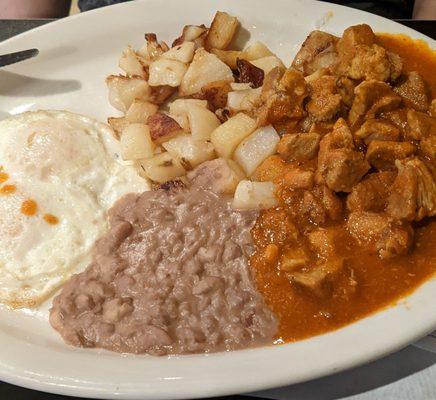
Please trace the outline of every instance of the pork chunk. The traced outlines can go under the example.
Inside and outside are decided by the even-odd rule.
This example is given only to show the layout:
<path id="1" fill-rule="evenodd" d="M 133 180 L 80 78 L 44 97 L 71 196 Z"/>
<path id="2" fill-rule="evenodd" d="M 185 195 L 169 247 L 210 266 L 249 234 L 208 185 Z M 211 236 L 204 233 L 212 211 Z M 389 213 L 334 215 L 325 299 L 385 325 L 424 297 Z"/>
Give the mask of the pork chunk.
<path id="1" fill-rule="evenodd" d="M 344 31 L 342 37 L 337 43 L 338 61 L 336 68 L 337 75 L 346 75 L 352 61 L 356 54 L 356 50 L 360 45 L 371 46 L 375 43 L 376 38 L 371 28 L 365 24 L 360 24 L 362 25 L 351 26 Z"/>
<path id="2" fill-rule="evenodd" d="M 311 189 L 314 185 L 314 172 L 310 171 L 303 170 L 299 168 L 293 168 L 285 174 L 283 180 L 283 184 L 293 189 Z"/>
<path id="3" fill-rule="evenodd" d="M 292 282 L 304 288 L 309 290 L 318 297 L 322 297 L 331 292 L 331 285 L 340 272 L 344 267 L 344 263 L 343 259 L 334 259 L 311 266 L 300 271 L 290 273 L 289 276 Z"/>
<path id="4" fill-rule="evenodd" d="M 337 78 L 334 76 L 328 75 L 324 75 L 314 80 L 309 83 L 309 92 L 310 90 L 309 100 L 306 106 L 306 109 L 310 117 L 315 121 L 327 121 L 332 119 L 340 110 L 342 101 L 342 97 L 338 92 L 336 84 Z"/>
<path id="5" fill-rule="evenodd" d="M 255 242 L 263 246 L 270 244 L 274 244 L 279 246 L 287 244 L 295 243 L 299 235 L 299 231 L 288 214 L 284 209 L 280 209 L 279 211 L 270 209 L 260 212 L 256 225 L 252 228 L 252 235 L 255 239 Z"/>
<path id="6" fill-rule="evenodd" d="M 354 149 L 354 144 L 353 137 L 347 123 L 343 118 L 339 118 L 334 125 L 332 131 L 324 136 L 322 140 L 323 144 L 322 149 L 320 147 L 320 152 L 319 157 L 325 158 L 325 154 L 321 154 L 328 150 L 342 148 L 347 148 Z"/>
<path id="7" fill-rule="evenodd" d="M 391 63 L 389 58 L 385 49 L 380 46 L 373 44 L 375 45 L 369 46 L 363 45 L 357 46 L 355 55 L 351 62 L 348 72 L 348 76 L 353 79 L 360 80 L 368 80 L 372 79 L 384 82 L 390 80 L 391 74 Z"/>
<path id="8" fill-rule="evenodd" d="M 414 220 L 418 221 L 426 217 L 431 217 L 436 215 L 436 184 L 434 176 L 424 162 L 417 158 L 403 160 L 399 160 L 395 163 L 398 169 L 398 175 L 393 184 L 391 195 L 389 196 L 386 210 L 388 214 L 395 218 L 410 221 Z"/>
<path id="9" fill-rule="evenodd" d="M 390 86 L 386 83 L 374 80 L 370 80 L 368 81 L 364 81 L 355 88 L 355 95 L 353 103 L 349 113 L 349 123 L 353 126 L 365 119 L 375 118 L 379 113 L 390 111 L 396 108 L 401 104 L 402 98 L 392 90 Z"/>
<path id="10" fill-rule="evenodd" d="M 316 185 L 310 189 L 290 185 L 288 186 L 284 185 L 277 193 L 281 204 L 285 205 L 292 216 L 294 220 L 298 222 L 298 226 L 304 231 L 309 231 L 313 229 L 313 225 L 318 226 L 322 226 L 330 221 L 335 221 L 341 218 L 342 214 L 342 202 L 329 188 L 324 185 Z"/>
<path id="11" fill-rule="evenodd" d="M 341 96 L 343 104 L 344 104 L 348 107 L 351 107 L 354 99 L 354 91 L 356 86 L 357 86 L 356 82 L 348 78 L 349 77 L 341 76 L 343 77 L 339 77 L 336 83 L 337 88 L 338 92 Z"/>
<path id="12" fill-rule="evenodd" d="M 403 62 L 401 58 L 398 54 L 387 51 L 387 56 L 389 60 L 390 63 L 391 81 L 396 81 L 401 75 L 403 68 Z"/>
<path id="13" fill-rule="evenodd" d="M 346 202 L 348 210 L 352 211 L 365 211 L 384 212 L 388 198 L 390 194 L 392 185 L 396 176 L 396 172 L 384 171 L 370 174 L 358 184 L 354 186 L 351 192 L 348 196 Z"/>
<path id="14" fill-rule="evenodd" d="M 349 192 L 352 188 L 365 174 L 369 169 L 369 164 L 365 159 L 363 154 L 354 150 L 354 145 L 351 133 L 347 125 L 344 120 L 339 119 L 335 125 L 333 131 L 325 136 L 320 143 L 320 148 L 318 158 L 318 166 L 316 179 L 318 183 L 324 182 L 331 190 L 338 191 Z"/>
<path id="15" fill-rule="evenodd" d="M 305 246 L 297 245 L 295 246 L 287 247 L 283 252 L 280 258 L 279 268 L 281 271 L 290 272 L 294 271 L 306 265 L 310 262 L 310 253 L 303 247 Z"/>
<path id="16" fill-rule="evenodd" d="M 323 185 L 317 187 L 319 195 L 318 195 L 321 200 L 323 206 L 329 220 L 334 221 L 339 220 L 342 216 L 342 210 L 343 206 L 342 202 L 338 196 L 330 189 L 327 186 Z"/>
<path id="17" fill-rule="evenodd" d="M 350 192 L 355 184 L 360 181 L 369 169 L 369 165 L 362 153 L 349 149 L 343 148 L 345 149 L 337 149 L 330 152 L 326 170 L 323 176 L 328 187 L 336 192 Z"/>
<path id="18" fill-rule="evenodd" d="M 436 118 L 430 116 L 424 113 L 409 109 L 407 112 L 407 120 L 408 126 L 406 130 L 406 137 L 412 140 L 421 140 L 426 137 L 436 136 Z"/>
<path id="19" fill-rule="evenodd" d="M 297 119 L 302 118 L 305 114 L 303 107 L 303 102 L 308 93 L 307 85 L 301 72 L 291 69 L 286 70 L 276 67 L 267 74 L 264 80 L 258 106 L 257 115 L 258 125 L 262 126 L 276 123 L 285 119 Z"/>
<path id="20" fill-rule="evenodd" d="M 429 114 L 434 118 L 436 118 L 436 99 L 433 99 L 431 102 L 429 109 Z"/>
<path id="21" fill-rule="evenodd" d="M 327 259 L 332 257 L 336 255 L 337 250 L 337 246 L 336 246 L 339 234 L 338 229 L 339 228 L 333 227 L 327 228 L 319 228 L 314 230 L 310 232 L 307 236 L 311 249 L 321 258 Z"/>
<path id="22" fill-rule="evenodd" d="M 436 165 L 436 135 L 434 135 L 427 138 L 422 139 L 420 143 L 420 147 L 423 154 L 426 157 L 432 162 Z"/>
<path id="23" fill-rule="evenodd" d="M 309 75 L 321 68 L 326 68 L 332 66 L 337 60 L 337 55 L 335 47 L 338 40 L 336 36 L 320 31 L 316 30 L 311 32 L 302 45 L 292 63 L 292 67 L 303 73 L 305 75 Z"/>
<path id="24" fill-rule="evenodd" d="M 357 25 L 351 26 L 344 31 L 338 47 L 347 47 L 349 50 L 351 53 L 354 47 L 358 45 L 365 45 L 369 46 L 375 43 L 376 37 L 370 26 L 366 24 L 361 24 Z"/>
<path id="25" fill-rule="evenodd" d="M 382 113 L 380 117 L 396 126 L 403 133 L 406 129 L 408 124 L 407 121 L 407 109 L 405 108 L 400 108 L 395 110 Z"/>
<path id="26" fill-rule="evenodd" d="M 396 170 L 395 161 L 407 158 L 414 154 L 417 148 L 410 142 L 398 142 L 388 141 L 374 140 L 370 142 L 367 150 L 366 157 L 367 161 L 374 167 L 379 170 Z"/>
<path id="27" fill-rule="evenodd" d="M 335 72 L 339 75 L 345 75 L 357 80 L 368 80 L 373 79 L 384 82 L 396 80 L 402 71 L 402 63 L 401 58 L 397 55 L 387 51 L 382 47 L 376 44 L 376 38 L 371 28 L 367 25 L 357 25 L 346 29 L 342 37 L 337 44 L 338 61 Z"/>
<path id="28" fill-rule="evenodd" d="M 368 246 L 368 249 L 377 253 L 383 259 L 394 257 L 398 255 L 405 254 L 409 251 L 413 241 L 413 230 L 408 223 L 401 222 L 383 213 L 365 212 L 356 211 L 350 214 L 347 220 L 347 229 L 360 245 Z"/>
<path id="29" fill-rule="evenodd" d="M 324 136 L 320 143 L 318 157 L 317 182 L 321 183 L 324 181 L 324 177 L 328 167 L 330 154 L 332 150 L 343 148 L 354 149 L 354 144 L 351 132 L 346 122 L 341 117 L 335 124 L 332 131 Z"/>
<path id="30" fill-rule="evenodd" d="M 367 145 L 373 140 L 397 141 L 400 140 L 401 134 L 400 130 L 396 126 L 389 122 L 376 119 L 370 119 L 365 121 L 363 125 L 355 132 L 355 137 L 363 140 Z"/>
<path id="31" fill-rule="evenodd" d="M 263 181 L 279 182 L 283 177 L 287 170 L 287 166 L 284 160 L 278 155 L 273 155 L 266 158 L 257 168 L 252 176 L 252 180 L 265 182 Z"/>
<path id="32" fill-rule="evenodd" d="M 414 72 L 414 71 L 409 73 L 401 79 L 399 83 L 395 86 L 393 90 L 400 95 L 403 99 L 404 104 L 408 107 L 411 107 L 419 111 L 426 112 L 429 107 L 429 102 L 428 89 L 426 84 L 424 80 L 418 72 Z"/>
<path id="33" fill-rule="evenodd" d="M 320 135 L 315 132 L 309 132 L 307 133 L 303 133 L 287 134 L 282 137 L 278 145 L 277 152 L 286 161 L 305 161 L 313 159 L 318 153 L 320 139 Z"/>

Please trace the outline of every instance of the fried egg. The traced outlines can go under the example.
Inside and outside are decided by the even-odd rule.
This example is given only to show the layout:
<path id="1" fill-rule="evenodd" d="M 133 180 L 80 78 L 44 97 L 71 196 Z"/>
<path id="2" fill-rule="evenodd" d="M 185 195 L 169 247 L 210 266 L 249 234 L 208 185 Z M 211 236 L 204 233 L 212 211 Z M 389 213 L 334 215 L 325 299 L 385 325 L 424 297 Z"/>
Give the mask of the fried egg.
<path id="1" fill-rule="evenodd" d="M 141 192 L 148 189 L 146 181 L 137 174 L 133 167 L 121 164 L 117 158 L 117 144 L 109 127 L 87 117 L 63 111 L 37 111 L 22 114 L 0 121 L 0 233 L 2 240 L 0 248 L 0 302 L 13 307 L 32 307 L 40 304 L 74 273 L 82 271 L 89 262 L 93 244 L 107 230 L 105 213 L 119 197 L 130 192 Z"/>

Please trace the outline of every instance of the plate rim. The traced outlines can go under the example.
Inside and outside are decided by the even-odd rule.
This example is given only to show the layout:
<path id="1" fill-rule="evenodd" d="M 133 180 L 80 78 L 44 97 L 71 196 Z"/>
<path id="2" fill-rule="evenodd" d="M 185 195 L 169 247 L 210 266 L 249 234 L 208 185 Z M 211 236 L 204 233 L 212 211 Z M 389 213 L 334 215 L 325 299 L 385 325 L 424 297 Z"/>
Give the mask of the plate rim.
<path id="1" fill-rule="evenodd" d="M 238 392 L 260 390 L 304 381 L 317 378 L 342 371 L 384 356 L 402 348 L 411 342 L 427 334 L 436 328 L 436 316 L 426 324 L 421 324 L 420 329 L 410 329 L 406 339 L 399 340 L 386 344 L 382 350 L 378 347 L 369 350 L 364 354 L 340 365 L 331 365 L 329 370 L 321 368 L 308 377 L 300 376 L 299 378 L 291 379 L 281 376 L 274 379 L 269 378 L 267 382 L 261 379 L 255 382 L 238 382 L 219 387 L 214 386 L 191 390 L 185 388 L 173 389 L 178 386 L 172 382 L 172 393 L 152 392 L 143 392 L 147 389 L 145 385 L 128 390 L 124 388 L 117 391 L 110 387 L 106 391 L 100 387 L 91 388 L 88 381 L 75 384 L 66 384 L 62 379 L 49 378 L 52 380 L 32 378 L 19 373 L 7 366 L 0 360 L 0 378 L 6 382 L 33 389 L 58 394 L 96 398 L 103 396 L 116 399 L 123 398 L 127 399 L 162 398 L 191 398 L 232 394 Z M 365 318 L 343 328 L 318 336 L 294 343 L 286 344 L 276 347 L 265 347 L 254 349 L 242 350 L 230 353 L 219 353 L 205 356 L 201 355 L 192 357 L 197 359 L 206 357 L 211 358 L 231 357 L 232 353 L 238 356 L 247 355 L 248 359 L 253 359 L 253 353 L 265 354 L 263 353 L 283 352 L 291 346 L 300 345 L 323 338 L 352 330 L 361 324 L 373 319 L 378 320 L 381 327 L 386 320 L 384 316 L 399 312 L 403 313 L 407 307 L 406 302 L 410 305 L 414 303 L 414 299 L 424 292 L 427 286 L 436 288 L 436 277 L 434 276 L 408 296 L 401 300 L 398 304 L 389 306 Z M 37 31 L 56 29 L 67 21 L 85 18 L 93 18 L 93 15 L 108 13 L 105 8 L 90 11 L 85 14 L 74 15 L 30 30 L 10 38 L 0 43 L 0 49 L 24 37 L 33 35 Z M 341 5 L 322 3 L 310 0 L 310 3 L 318 3 L 333 9 L 342 8 L 353 14 L 358 14 L 371 19 L 385 19 L 363 11 L 350 9 Z M 398 25 L 403 32 L 408 32 L 416 38 L 423 39 L 428 42 L 430 46 L 435 45 L 436 41 L 410 28 L 389 20 L 388 21 Z M 135 2 L 118 4 L 110 7 L 111 9 L 129 7 L 135 8 L 134 4 L 151 2 L 154 0 L 142 0 Z M 221 1 L 210 1 L 210 9 L 219 9 Z"/>

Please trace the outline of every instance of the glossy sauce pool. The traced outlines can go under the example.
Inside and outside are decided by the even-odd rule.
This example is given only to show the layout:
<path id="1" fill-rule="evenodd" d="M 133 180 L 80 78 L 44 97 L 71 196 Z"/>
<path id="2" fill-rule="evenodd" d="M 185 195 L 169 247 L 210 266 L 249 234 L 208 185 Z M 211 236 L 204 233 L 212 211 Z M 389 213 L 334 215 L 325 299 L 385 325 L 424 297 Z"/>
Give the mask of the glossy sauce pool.
<path id="1" fill-rule="evenodd" d="M 382 308 L 396 303 L 434 275 L 436 271 L 436 221 L 433 219 L 415 229 L 415 246 L 412 253 L 389 260 L 381 260 L 377 255 L 359 250 L 352 238 L 345 231 L 340 239 L 339 251 L 347 260 L 347 265 L 353 272 L 358 283 L 354 292 L 350 293 L 348 281 L 339 279 L 335 285 L 335 289 L 331 297 L 319 297 L 291 283 L 285 273 L 280 271 L 275 262 L 271 263 L 256 255 L 251 258 L 251 265 L 254 271 L 259 290 L 264 296 L 267 303 L 280 319 L 278 339 L 285 341 L 295 341 L 336 329 L 362 318 Z M 433 97 L 436 93 L 436 52 L 432 50 L 423 41 L 415 41 L 404 35 L 378 35 L 381 44 L 387 49 L 400 55 L 403 59 L 405 71 L 418 71 L 429 84 Z"/>
<path id="2" fill-rule="evenodd" d="M 431 92 L 432 98 L 436 98 L 436 74 L 435 70 L 436 66 L 436 49 L 431 49 L 427 43 L 422 40 L 415 40 L 404 34 L 378 34 L 379 44 L 391 51 L 401 56 L 403 61 L 403 68 L 405 72 L 416 71 L 420 73 L 429 86 Z"/>

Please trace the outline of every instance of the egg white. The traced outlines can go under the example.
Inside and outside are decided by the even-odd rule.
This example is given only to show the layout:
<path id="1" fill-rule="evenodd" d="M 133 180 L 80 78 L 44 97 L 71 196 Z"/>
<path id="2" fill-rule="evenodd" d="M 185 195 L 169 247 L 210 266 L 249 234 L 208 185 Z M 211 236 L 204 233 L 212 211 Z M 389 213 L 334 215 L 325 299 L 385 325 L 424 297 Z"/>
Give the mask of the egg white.
<path id="1" fill-rule="evenodd" d="M 90 261 L 91 250 L 95 242 L 107 228 L 105 214 L 116 199 L 129 192 L 139 192 L 149 189 L 146 181 L 138 175 L 132 167 L 120 164 L 117 159 L 117 144 L 112 137 L 110 128 L 87 117 L 63 111 L 39 111 L 25 113 L 0 121 L 0 165 L 10 178 L 4 184 L 16 185 L 16 193 L 0 196 L 0 236 L 2 240 L 0 248 L 0 302 L 13 307 L 33 307 L 41 303 L 74 273 L 82 271 Z M 34 200 L 38 206 L 36 216 L 26 216 L 20 210 L 22 202 L 28 199 Z M 52 226 L 43 219 L 44 214 L 54 214 L 60 221 Z"/>

